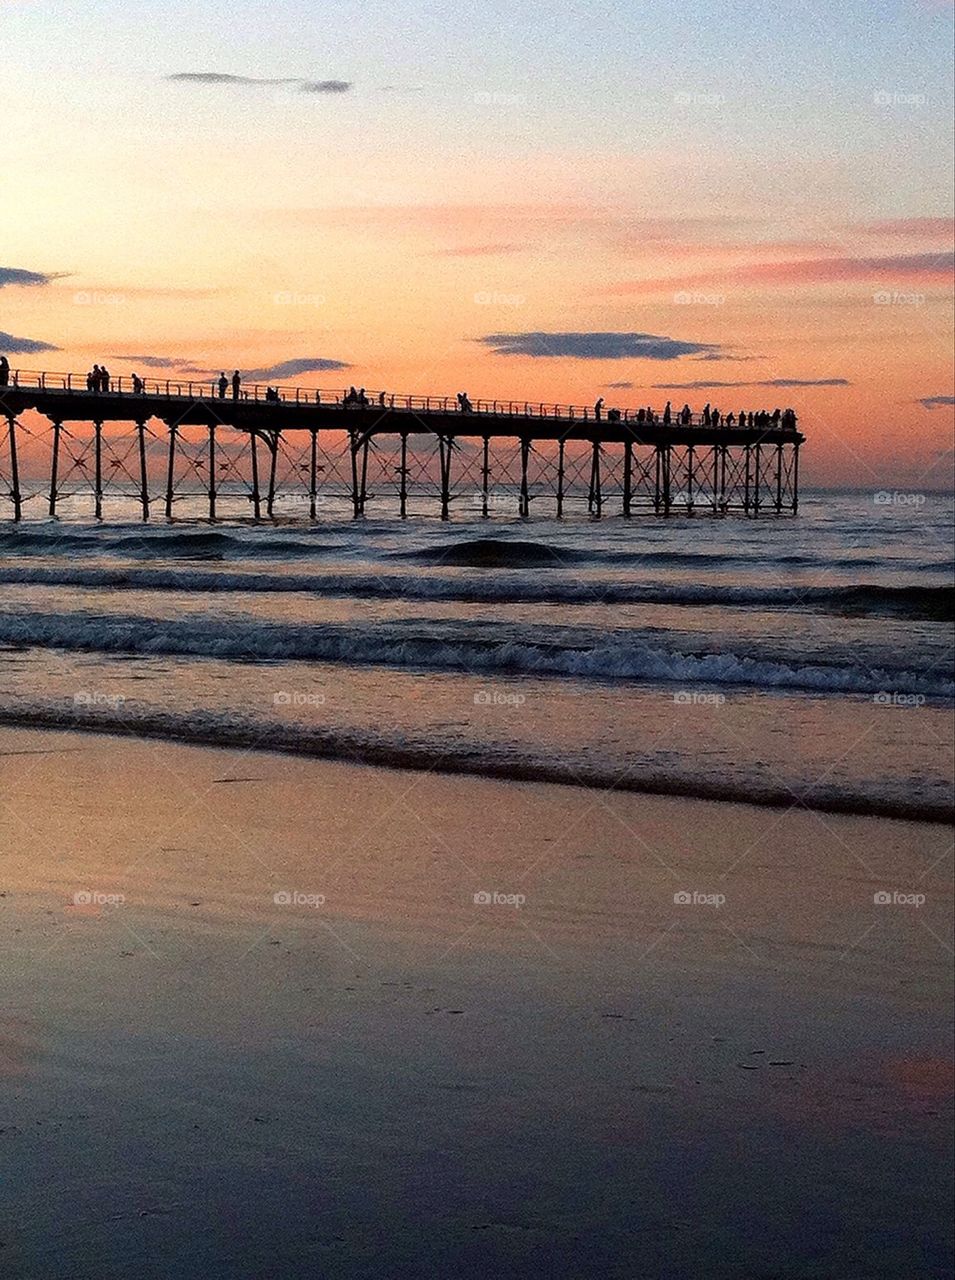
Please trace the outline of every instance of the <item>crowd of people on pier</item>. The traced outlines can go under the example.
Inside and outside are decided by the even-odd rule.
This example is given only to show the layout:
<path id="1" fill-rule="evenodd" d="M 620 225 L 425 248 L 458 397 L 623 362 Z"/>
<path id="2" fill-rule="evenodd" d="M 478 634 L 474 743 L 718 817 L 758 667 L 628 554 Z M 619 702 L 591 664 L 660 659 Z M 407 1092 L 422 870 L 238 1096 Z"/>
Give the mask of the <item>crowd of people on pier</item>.
<path id="1" fill-rule="evenodd" d="M 700 426 L 715 428 L 750 428 L 759 427 L 789 430 L 795 430 L 797 422 L 796 412 L 792 408 L 754 411 L 739 410 L 738 415 L 731 411 L 726 415 L 708 402 L 697 419 Z M 680 411 L 674 412 L 671 401 L 667 401 L 662 413 L 657 413 L 651 406 L 627 413 L 627 421 L 639 425 L 688 426 L 693 424 L 695 415 L 687 403 Z M 603 421 L 605 415 L 607 423 L 619 423 L 622 418 L 621 410 L 613 408 L 605 410 L 603 396 L 594 404 L 594 416 L 596 421 Z"/>

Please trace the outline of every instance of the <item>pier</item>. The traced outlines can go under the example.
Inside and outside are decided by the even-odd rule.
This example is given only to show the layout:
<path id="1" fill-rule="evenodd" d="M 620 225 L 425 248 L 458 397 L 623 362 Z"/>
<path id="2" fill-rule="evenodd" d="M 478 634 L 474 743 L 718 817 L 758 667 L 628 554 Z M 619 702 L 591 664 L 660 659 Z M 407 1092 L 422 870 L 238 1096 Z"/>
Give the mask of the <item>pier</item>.
<path id="1" fill-rule="evenodd" d="M 799 447 L 806 441 L 794 422 L 712 426 L 696 414 L 687 422 L 647 420 L 642 412 L 522 401 L 476 400 L 463 412 L 455 397 L 397 395 L 374 390 L 363 404 L 348 404 L 345 391 L 249 385 L 222 397 L 216 383 L 146 379 L 134 388 L 131 377 L 111 378 L 108 389 L 89 390 L 86 375 L 17 371 L 0 391 L 0 517 L 18 521 L 38 511 L 53 517 L 65 497 L 87 496 L 96 519 L 108 518 L 111 498 L 134 498 L 143 520 L 175 517 L 182 499 L 200 497 L 209 520 L 241 516 L 272 520 L 279 512 L 316 520 L 328 499 L 345 501 L 354 517 L 429 514 L 448 520 L 454 513 L 564 516 L 578 509 L 592 516 L 677 515 L 795 515 L 798 510 Z"/>

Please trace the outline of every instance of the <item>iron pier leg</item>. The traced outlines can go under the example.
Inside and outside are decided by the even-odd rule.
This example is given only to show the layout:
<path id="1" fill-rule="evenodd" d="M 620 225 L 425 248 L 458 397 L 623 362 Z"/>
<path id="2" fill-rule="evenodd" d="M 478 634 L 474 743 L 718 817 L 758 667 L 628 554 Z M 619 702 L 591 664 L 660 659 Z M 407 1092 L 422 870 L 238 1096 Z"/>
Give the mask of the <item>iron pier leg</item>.
<path id="1" fill-rule="evenodd" d="M 169 427 L 169 443 L 167 465 L 167 476 L 165 498 L 165 515 L 167 519 L 172 517 L 174 478 L 174 465 L 177 428 L 173 423 Z"/>
<path id="2" fill-rule="evenodd" d="M 590 510 L 597 518 L 601 518 L 602 510 L 601 476 L 600 471 L 600 442 L 594 441 L 593 446 L 590 491 Z"/>
<path id="3" fill-rule="evenodd" d="M 694 481 L 695 459 L 695 450 L 692 443 L 687 446 L 687 511 L 692 516 L 694 507 L 694 492 L 693 487 Z"/>
<path id="4" fill-rule="evenodd" d="M 269 518 L 273 518 L 276 486 L 277 457 L 280 437 L 280 433 L 276 431 L 268 442 L 270 451 L 270 465 L 267 498 L 267 514 Z"/>
<path id="5" fill-rule="evenodd" d="M 215 521 L 216 517 L 216 469 L 215 432 L 214 424 L 208 428 L 208 463 L 209 477 L 208 481 L 209 513 L 209 521 Z"/>
<path id="6" fill-rule="evenodd" d="M 799 445 L 798 443 L 794 445 L 792 484 L 792 512 L 795 516 L 798 511 L 798 475 L 799 453 Z"/>
<path id="7" fill-rule="evenodd" d="M 630 517 L 632 504 L 632 442 L 628 440 L 625 444 L 624 461 L 623 506 L 623 517 Z"/>
<path id="8" fill-rule="evenodd" d="M 367 495 L 367 474 L 370 443 L 367 434 L 363 440 L 362 449 L 361 481 L 360 484 L 360 502 L 361 514 L 364 515 L 365 511 Z"/>
<path id="9" fill-rule="evenodd" d="M 94 498 L 95 518 L 98 520 L 102 519 L 102 498 L 103 494 L 102 481 L 102 422 L 98 421 L 94 423 Z"/>
<path id="10" fill-rule="evenodd" d="M 761 447 L 758 442 L 755 447 L 754 516 L 758 517 L 760 508 L 760 482 L 761 460 Z"/>
<path id="11" fill-rule="evenodd" d="M 490 473 L 489 460 L 489 437 L 485 435 L 483 439 L 482 472 L 482 517 L 487 518 L 489 513 L 488 504 L 489 482 Z"/>
<path id="12" fill-rule="evenodd" d="M 528 460 L 530 445 L 528 440 L 522 439 L 520 443 L 521 459 L 521 474 L 519 508 L 519 515 L 523 518 L 527 518 L 529 513 L 528 466 Z"/>
<path id="13" fill-rule="evenodd" d="M 662 457 L 663 447 L 658 444 L 655 448 L 655 480 L 654 503 L 654 510 L 656 514 L 660 513 L 662 502 L 661 488 L 662 480 Z"/>
<path id="14" fill-rule="evenodd" d="M 361 513 L 357 454 L 358 444 L 356 433 L 352 432 L 350 438 L 351 467 L 352 477 L 352 491 L 353 517 L 357 519 Z"/>
<path id="15" fill-rule="evenodd" d="M 782 509 L 782 475 L 783 465 L 782 444 L 776 444 L 776 492 L 774 508 L 776 514 L 780 514 Z"/>
<path id="16" fill-rule="evenodd" d="M 142 518 L 145 523 L 149 518 L 149 502 L 146 444 L 145 437 L 145 424 L 144 420 L 138 420 L 137 428 L 140 480 L 140 500 L 142 512 Z"/>
<path id="17" fill-rule="evenodd" d="M 727 455 L 727 446 L 722 444 L 719 448 L 720 479 L 719 482 L 719 500 L 720 510 L 725 512 L 727 508 L 726 487 Z"/>
<path id="18" fill-rule="evenodd" d="M 56 514 L 58 472 L 60 441 L 62 424 L 58 421 L 53 422 L 53 437 L 51 471 L 51 477 L 49 495 L 49 515 L 54 518 Z"/>
<path id="19" fill-rule="evenodd" d="M 407 460 L 407 451 L 408 435 L 403 432 L 400 439 L 400 481 L 399 494 L 400 516 L 404 520 L 407 516 L 407 499 L 408 495 L 407 482 L 408 473 Z"/>
<path id="20" fill-rule="evenodd" d="M 744 513 L 748 515 L 750 511 L 751 468 L 751 446 L 747 443 L 744 447 L 745 459 L 744 498 Z"/>
<path id="21" fill-rule="evenodd" d="M 249 431 L 252 492 L 253 520 L 258 523 L 261 513 L 261 500 L 259 478 L 257 446 L 257 434 L 255 430 Z"/>
<path id="22" fill-rule="evenodd" d="M 441 480 L 441 520 L 449 520 L 450 484 L 450 467 L 451 441 L 450 437 L 438 436 Z"/>
<path id="23" fill-rule="evenodd" d="M 11 494 L 14 510 L 14 521 L 20 521 L 22 516 L 22 496 L 20 491 L 15 418 L 9 414 L 8 419 L 8 433 L 11 475 Z"/>
<path id="24" fill-rule="evenodd" d="M 663 509 L 664 515 L 668 517 L 671 511 L 671 502 L 672 498 L 671 485 L 671 449 L 669 445 L 664 445 L 663 450 L 662 468 L 663 472 Z"/>
<path id="25" fill-rule="evenodd" d="M 310 435 L 310 459 L 309 482 L 309 515 L 311 520 L 315 520 L 317 511 L 317 454 L 318 428 L 312 428 Z"/>

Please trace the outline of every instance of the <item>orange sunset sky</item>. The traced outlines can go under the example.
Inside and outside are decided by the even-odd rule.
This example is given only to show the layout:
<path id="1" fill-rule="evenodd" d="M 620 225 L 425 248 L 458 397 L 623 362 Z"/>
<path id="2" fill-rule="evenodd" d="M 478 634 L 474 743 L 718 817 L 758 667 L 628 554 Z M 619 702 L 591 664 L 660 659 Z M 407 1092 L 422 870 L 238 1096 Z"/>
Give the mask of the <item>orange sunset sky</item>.
<path id="1" fill-rule="evenodd" d="M 950 486 L 953 400 L 951 4 L 846 2 L 835 14 L 811 2 L 792 10 L 703 0 L 674 8 L 587 3 L 570 13 L 531 3 L 487 4 L 467 16 L 448 4 L 311 4 L 152 5 L 92 0 L 75 19 L 28 0 L 4 4 L 5 197 L 0 208 L 0 345 L 14 368 L 82 371 L 103 360 L 114 374 L 240 370 L 260 380 L 332 388 L 352 383 L 393 391 L 621 405 L 711 402 L 723 411 L 793 405 L 809 438 L 804 475 L 812 483 Z"/>

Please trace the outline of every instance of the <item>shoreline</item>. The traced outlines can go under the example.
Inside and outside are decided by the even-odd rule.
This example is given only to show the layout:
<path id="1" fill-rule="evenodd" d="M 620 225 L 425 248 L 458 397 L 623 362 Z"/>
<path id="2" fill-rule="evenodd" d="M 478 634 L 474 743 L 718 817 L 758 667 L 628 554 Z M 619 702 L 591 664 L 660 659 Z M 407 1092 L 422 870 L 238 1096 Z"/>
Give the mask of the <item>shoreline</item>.
<path id="1" fill-rule="evenodd" d="M 370 743 L 364 738 L 349 740 L 344 733 L 318 740 L 315 730 L 297 735 L 291 723 L 273 725 L 285 739 L 265 742 L 261 731 L 232 726 L 182 733 L 182 722 L 158 715 L 141 718 L 134 729 L 120 724 L 65 724 L 62 717 L 35 711 L 13 716 L 0 711 L 0 728 L 97 735 L 219 750 L 241 750 L 320 761 L 341 762 L 367 768 L 432 773 L 442 776 L 579 788 L 786 811 L 794 808 L 824 814 L 949 826 L 955 821 L 955 806 L 845 798 L 835 795 L 810 798 L 788 789 L 734 794 L 703 782 L 646 777 L 636 778 L 630 772 L 586 770 L 550 765 L 546 768 L 514 762 L 497 766 L 493 759 L 444 756 L 436 762 L 434 754 L 422 749 Z"/>

